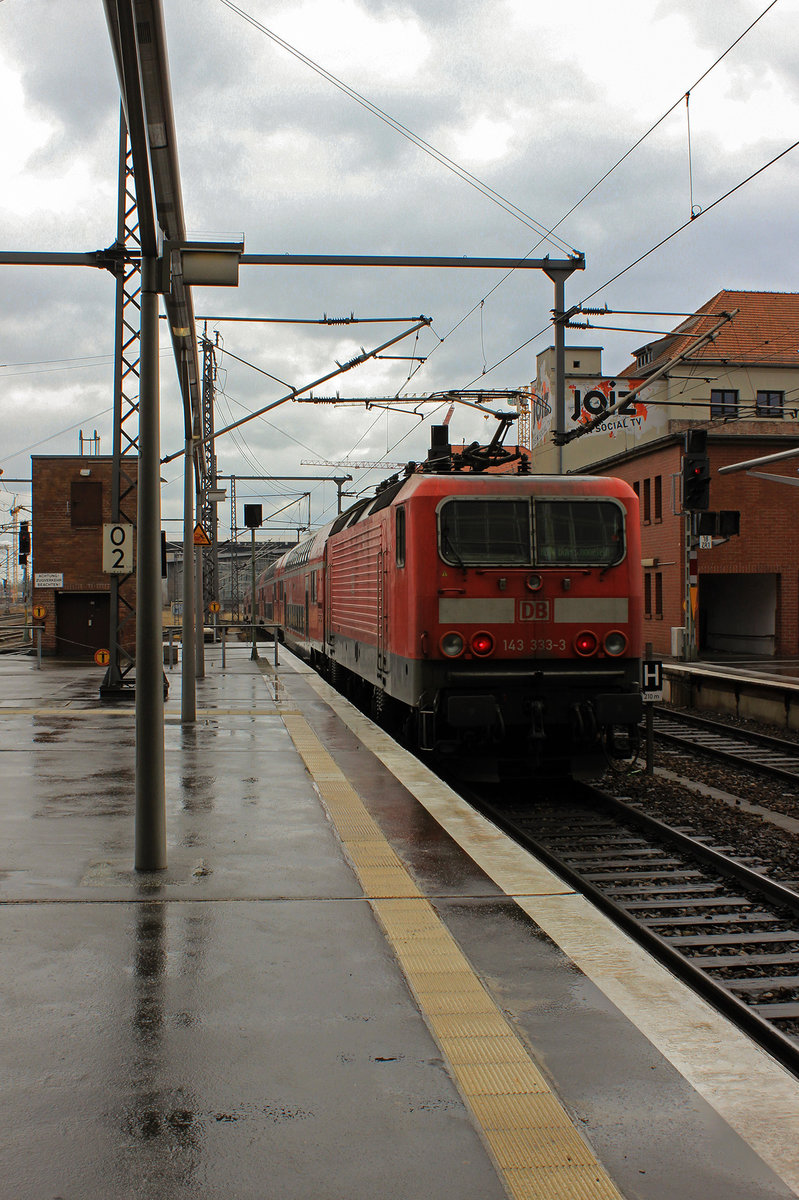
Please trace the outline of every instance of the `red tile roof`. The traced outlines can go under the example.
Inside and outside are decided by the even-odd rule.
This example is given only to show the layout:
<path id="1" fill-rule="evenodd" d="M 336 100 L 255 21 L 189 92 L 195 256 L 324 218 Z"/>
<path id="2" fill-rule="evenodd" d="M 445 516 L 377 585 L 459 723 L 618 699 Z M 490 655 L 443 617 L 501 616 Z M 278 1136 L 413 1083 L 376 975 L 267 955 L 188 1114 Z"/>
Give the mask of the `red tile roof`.
<path id="1" fill-rule="evenodd" d="M 688 351 L 698 335 L 706 333 L 722 313 L 739 310 L 731 321 L 722 326 L 713 341 L 705 344 L 689 357 L 689 361 L 720 363 L 799 366 L 799 293 L 756 292 L 723 290 L 702 306 L 698 312 L 681 323 L 670 335 L 648 344 L 651 349 L 651 359 L 640 366 L 635 362 L 619 375 L 636 374 L 647 375 L 676 355 Z"/>

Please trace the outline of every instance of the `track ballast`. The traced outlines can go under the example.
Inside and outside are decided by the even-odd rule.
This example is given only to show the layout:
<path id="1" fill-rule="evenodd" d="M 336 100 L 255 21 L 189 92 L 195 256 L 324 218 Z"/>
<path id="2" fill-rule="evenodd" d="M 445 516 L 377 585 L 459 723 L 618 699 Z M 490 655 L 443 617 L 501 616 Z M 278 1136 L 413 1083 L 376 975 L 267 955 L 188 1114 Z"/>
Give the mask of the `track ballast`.
<path id="1" fill-rule="evenodd" d="M 556 803 L 496 802 L 470 797 L 485 814 L 565 879 L 795 1074 L 799 1076 L 799 895 L 764 875 L 756 861 L 730 857 L 726 848 L 713 848 L 696 838 L 668 827 L 616 799 L 585 785 L 570 784 Z"/>

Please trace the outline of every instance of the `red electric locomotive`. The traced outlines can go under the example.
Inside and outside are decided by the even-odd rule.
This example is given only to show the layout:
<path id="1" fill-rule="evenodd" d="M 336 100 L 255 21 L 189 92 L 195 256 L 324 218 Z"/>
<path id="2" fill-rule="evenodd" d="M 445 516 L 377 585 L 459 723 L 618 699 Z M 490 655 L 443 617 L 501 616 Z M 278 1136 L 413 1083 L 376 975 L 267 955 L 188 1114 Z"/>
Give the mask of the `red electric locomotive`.
<path id="1" fill-rule="evenodd" d="M 642 711 L 640 683 L 642 587 L 637 496 L 619 479 L 582 476 L 557 477 L 485 472 L 479 456 L 440 454 L 345 512 L 269 567 L 257 583 L 257 617 L 281 624 L 287 644 L 310 659 L 336 686 L 349 685 L 369 697 L 373 714 L 402 713 L 407 733 L 419 748 L 450 755 L 473 775 L 530 769 L 573 770 L 632 752 Z M 459 462 L 479 469 L 455 470 Z"/>

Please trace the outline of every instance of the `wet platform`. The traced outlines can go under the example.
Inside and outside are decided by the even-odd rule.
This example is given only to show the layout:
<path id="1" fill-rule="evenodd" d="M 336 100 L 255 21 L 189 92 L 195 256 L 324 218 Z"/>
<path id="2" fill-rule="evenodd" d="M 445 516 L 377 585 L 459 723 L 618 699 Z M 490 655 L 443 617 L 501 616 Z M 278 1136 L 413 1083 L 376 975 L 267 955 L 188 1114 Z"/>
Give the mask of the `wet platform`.
<path id="1" fill-rule="evenodd" d="M 799 1085 L 543 867 L 532 861 L 297 660 L 281 650 L 279 668 L 229 647 L 224 671 L 217 647 L 208 649 L 195 724 L 180 725 L 179 671 L 171 671 L 166 718 L 168 870 L 147 875 L 133 871 L 134 712 L 97 700 L 102 670 L 9 654 L 0 659 L 0 937 L 3 998 L 0 1154 L 4 1193 L 15 1200 L 140 1198 L 267 1200 L 492 1200 L 496 1197 L 590 1200 L 781 1200 L 799 1193 Z"/>

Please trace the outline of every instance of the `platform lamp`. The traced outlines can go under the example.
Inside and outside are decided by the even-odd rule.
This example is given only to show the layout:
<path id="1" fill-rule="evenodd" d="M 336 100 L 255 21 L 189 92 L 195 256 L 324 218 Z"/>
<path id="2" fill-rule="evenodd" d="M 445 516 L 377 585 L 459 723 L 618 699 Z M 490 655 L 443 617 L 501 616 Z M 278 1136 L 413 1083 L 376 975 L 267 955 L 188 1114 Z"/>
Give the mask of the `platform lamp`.
<path id="1" fill-rule="evenodd" d="M 244 526 L 251 530 L 251 610 L 252 632 L 252 645 L 251 660 L 256 662 L 258 658 L 257 647 L 257 634 L 255 618 L 256 598 L 256 567 L 255 544 L 255 532 L 262 524 L 262 506 L 258 504 L 244 504 Z"/>

